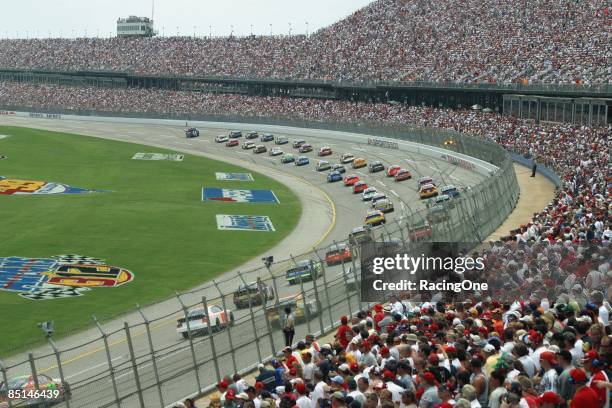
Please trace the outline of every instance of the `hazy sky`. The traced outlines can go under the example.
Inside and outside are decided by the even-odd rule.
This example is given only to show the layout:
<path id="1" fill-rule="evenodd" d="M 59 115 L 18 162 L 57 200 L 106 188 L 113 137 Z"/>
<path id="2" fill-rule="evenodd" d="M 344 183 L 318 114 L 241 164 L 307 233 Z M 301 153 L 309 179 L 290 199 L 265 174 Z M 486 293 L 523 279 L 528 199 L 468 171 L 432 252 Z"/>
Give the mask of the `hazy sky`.
<path id="1" fill-rule="evenodd" d="M 305 33 L 307 29 L 311 32 L 339 20 L 374 0 L 155 0 L 155 25 L 160 35 L 176 35 L 177 31 L 182 35 L 208 36 L 212 28 L 212 35 L 228 36 L 233 29 L 235 35 L 248 35 L 251 31 L 251 25 L 254 34 L 270 34 L 270 23 L 274 34 L 288 34 L 291 22 L 291 34 Z M 88 36 L 108 36 L 116 33 L 116 18 L 132 15 L 151 17 L 152 0 L 19 0 L 5 2 L 2 6 L 0 14 L 0 34 L 2 38 L 48 37 L 50 32 L 52 37 L 63 37 L 84 36 L 86 30 Z"/>

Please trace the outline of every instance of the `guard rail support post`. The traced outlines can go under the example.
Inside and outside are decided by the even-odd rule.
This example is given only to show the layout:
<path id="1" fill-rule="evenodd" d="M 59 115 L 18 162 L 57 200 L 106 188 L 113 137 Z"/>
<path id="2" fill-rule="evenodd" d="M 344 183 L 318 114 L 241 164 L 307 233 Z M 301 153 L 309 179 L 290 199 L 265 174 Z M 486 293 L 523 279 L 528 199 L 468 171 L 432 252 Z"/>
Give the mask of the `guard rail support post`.
<path id="1" fill-rule="evenodd" d="M 34 357 L 32 352 L 30 352 L 29 354 L 28 352 L 28 357 L 30 365 L 32 378 L 34 382 L 36 392 L 40 390 L 40 385 L 38 381 L 38 376 L 36 368 L 35 363 Z"/>
<path id="2" fill-rule="evenodd" d="M 220 295 L 224 312 L 227 317 L 228 315 L 225 298 L 225 294 L 221 291 L 219 286 L 215 280 L 212 280 L 213 284 L 217 290 Z M 231 335 L 232 329 L 232 324 L 229 324 L 226 331 L 228 339 L 228 343 L 230 347 L 230 350 L 234 351 L 233 340 Z M 235 373 L 239 372 L 238 371 L 236 360 L 235 353 L 231 352 L 230 354 L 232 363 L 233 371 Z"/>
<path id="3" fill-rule="evenodd" d="M 2 375 L 2 380 L 4 384 L 8 384 L 8 380 L 7 371 L 5 365 L 0 360 L 0 371 Z M 8 404 L 8 408 L 13 408 L 12 399 L 8 398 L 7 397 Z"/>
<path id="4" fill-rule="evenodd" d="M 217 356 L 213 330 L 210 320 L 210 317 L 207 300 L 205 296 L 202 296 L 202 303 L 204 308 L 205 318 L 207 329 L 207 333 L 211 349 L 212 355 L 217 381 L 221 381 L 221 376 L 218 361 L 218 356 Z M 215 327 L 217 330 L 221 330 L 220 325 L 224 324 L 219 320 L 218 325 L 215 321 Z M 229 327 L 229 318 L 227 314 L 225 315 L 226 323 Z"/>
<path id="5" fill-rule="evenodd" d="M 108 336 L 101 326 L 99 322 L 95 316 L 91 316 L 94 322 L 101 335 L 101 338 L 103 341 L 111 379 L 114 394 L 116 402 L 120 408 L 121 404 L 118 391 L 115 375 L 115 370 L 113 366 L 110 352 L 110 348 L 108 342 Z"/>
<path id="6" fill-rule="evenodd" d="M 60 378 L 61 383 L 64 390 L 65 392 L 66 390 L 65 385 L 67 384 L 65 380 L 65 378 L 62 365 L 61 360 L 60 352 L 56 346 L 55 342 L 53 341 L 51 337 L 48 337 L 48 342 L 54 353 L 56 358 L 58 370 Z M 65 400 L 66 408 L 70 408 L 70 399 L 68 395 Z"/>
<path id="7" fill-rule="evenodd" d="M 310 334 L 312 332 L 311 327 L 311 317 L 310 310 L 308 306 L 307 297 L 304 289 L 303 280 L 300 274 L 299 279 L 300 289 L 300 293 L 301 293 L 304 305 L 306 320 L 307 330 Z M 316 284 L 316 280 L 312 273 L 317 273 L 314 269 L 310 271 L 311 275 L 311 280 L 313 283 L 313 285 Z M 297 266 L 294 256 L 290 254 L 294 266 Z M 323 311 L 317 310 L 317 313 L 321 313 Z M 294 320 L 294 329 L 295 327 L 295 318 Z M 316 305 L 318 310 L 319 306 L 320 305 Z M 297 301 L 296 303 L 296 309 L 297 307 Z M 284 323 L 280 325 L 282 327 Z M 314 268 L 314 264 L 312 267 Z"/>
<path id="8" fill-rule="evenodd" d="M 323 304 L 320 300 L 320 298 L 318 290 L 318 286 L 315 279 L 313 282 L 313 287 L 318 311 L 317 315 L 319 323 L 321 336 L 324 332 L 324 327 L 322 310 L 318 310 L 322 308 Z M 331 300 L 328 295 L 327 291 L 327 287 L 325 275 L 325 269 L 323 266 L 323 261 L 319 255 L 316 249 L 313 249 L 316 255 L 320 262 L 323 276 L 324 278 L 324 285 L 328 307 L 329 310 L 331 307 Z"/>
<path id="9" fill-rule="evenodd" d="M 260 362 L 262 361 L 262 357 L 260 347 L 260 340 L 258 334 L 257 336 L 257 331 L 255 322 L 255 318 L 254 313 L 252 307 L 252 302 L 250 296 L 249 299 L 249 310 L 250 318 L 252 325 L 254 338 L 256 345 L 257 354 L 258 360 L 256 361 Z M 242 275 L 243 274 L 239 271 L 238 270 L 237 275 L 246 287 L 247 283 Z"/>
<path id="10" fill-rule="evenodd" d="M 155 351 L 150 328 L 150 322 L 142 310 L 139 304 L 136 304 L 136 308 L 139 313 L 144 321 L 151 358 L 153 368 L 156 382 L 156 387 L 158 391 L 158 395 L 161 408 L 165 408 L 164 402 L 163 395 L 160 378 L 155 355 Z"/>
<path id="11" fill-rule="evenodd" d="M 188 340 L 192 358 L 193 366 L 195 373 L 196 380 L 197 384 L 197 392 L 200 393 L 203 387 L 202 386 L 200 379 L 198 367 L 194 345 L 191 330 L 188 310 L 186 306 L 183 302 L 178 292 L 176 292 L 176 296 L 179 303 L 180 304 L 184 314 L 187 328 L 187 333 L 186 337 Z M 182 337 L 185 337 L 184 333 Z"/>
<path id="12" fill-rule="evenodd" d="M 262 281 L 259 276 L 257 279 L 257 284 L 260 289 L 261 294 L 262 298 L 262 306 L 263 316 L 265 320 L 269 338 L 270 342 L 271 352 L 271 356 L 275 357 L 276 353 L 276 349 L 272 332 L 271 325 L 268 318 L 268 314 L 266 313 L 267 309 L 267 294 L 263 293 L 263 285 Z"/>
<path id="13" fill-rule="evenodd" d="M 124 329 L 126 336 L 133 372 L 136 385 L 139 402 L 141 408 L 145 408 L 144 398 L 142 388 L 138 371 L 136 359 L 131 336 L 130 331 L 129 324 L 126 322 L 124 322 Z"/>

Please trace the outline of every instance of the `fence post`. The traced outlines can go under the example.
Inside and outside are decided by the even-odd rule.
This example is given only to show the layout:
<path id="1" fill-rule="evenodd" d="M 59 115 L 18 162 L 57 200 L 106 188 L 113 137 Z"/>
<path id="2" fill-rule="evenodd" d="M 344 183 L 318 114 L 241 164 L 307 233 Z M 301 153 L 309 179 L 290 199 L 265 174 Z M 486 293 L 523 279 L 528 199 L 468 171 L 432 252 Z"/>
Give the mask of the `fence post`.
<path id="1" fill-rule="evenodd" d="M 35 388 L 36 391 L 40 390 L 40 385 L 38 381 L 38 375 L 36 369 L 33 353 L 29 352 L 31 353 L 28 353 L 28 357 L 30 365 L 32 377 L 34 382 Z"/>
<path id="2" fill-rule="evenodd" d="M 276 348 L 274 342 L 271 326 L 268 318 L 268 314 L 266 313 L 267 309 L 267 294 L 264 294 L 262 290 L 263 286 L 262 280 L 259 276 L 257 279 L 257 284 L 262 294 L 262 298 L 263 316 L 265 320 L 271 347 L 271 354 L 273 358 L 276 354 Z"/>
<path id="3" fill-rule="evenodd" d="M 232 329 L 232 325 L 229 324 L 226 331 L 228 339 L 228 343 L 231 351 L 230 354 L 232 362 L 233 371 L 234 373 L 238 372 L 234 350 L 233 342 L 231 334 Z M 219 286 L 215 280 L 212 280 L 213 283 L 220 295 L 224 312 L 227 317 L 228 315 L 227 309 L 226 307 L 225 294 L 221 291 Z"/>
<path id="4" fill-rule="evenodd" d="M 341 265 L 342 271 L 342 275 L 344 283 L 346 293 L 347 297 L 347 303 L 349 314 L 352 318 L 353 315 L 351 303 L 351 296 L 349 287 L 348 282 L 346 269 L 344 264 L 344 260 L 342 260 Z M 352 251 L 351 253 L 351 259 L 352 257 Z M 349 248 L 348 246 L 347 244 L 347 248 Z"/>
<path id="5" fill-rule="evenodd" d="M 2 374 L 2 380 L 4 384 L 8 384 L 8 381 L 6 368 L 4 364 L 0 360 L 0 371 Z M 8 407 L 9 408 L 13 408 L 12 399 L 8 398 L 7 397 Z"/>
<path id="6" fill-rule="evenodd" d="M 278 286 L 276 281 L 276 277 L 272 273 L 270 265 L 266 262 L 265 265 L 268 272 L 268 273 L 272 279 L 273 288 L 275 293 L 275 299 L 274 306 L 276 310 L 279 317 L 279 325 L 281 320 L 280 318 L 281 316 L 280 303 L 280 294 L 278 290 Z"/>
<path id="7" fill-rule="evenodd" d="M 299 276 L 300 290 L 301 295 L 303 299 L 304 306 L 306 318 L 307 329 L 308 333 L 312 332 L 310 319 L 311 320 L 310 310 L 307 306 L 307 301 L 306 294 L 304 289 L 303 280 L 301 276 Z M 311 275 L 311 280 L 313 281 L 313 285 L 316 284 L 315 279 L 312 274 L 317 272 L 314 269 L 314 265 L 312 265 L 313 270 L 310 271 Z M 292 254 L 290 254 L 294 266 L 298 266 Z M 297 301 L 296 303 L 296 310 L 297 308 Z M 312 260 L 309 261 L 312 262 Z M 316 306 L 319 307 L 319 305 Z"/>
<path id="8" fill-rule="evenodd" d="M 164 408 L 164 403 L 162 390 L 159 375 L 152 338 L 150 328 L 150 322 L 138 304 L 136 304 L 136 308 L 142 318 L 144 322 L 148 340 L 149 348 L 151 355 L 152 364 L 155 376 L 159 399 L 161 408 Z"/>
<path id="9" fill-rule="evenodd" d="M 115 400 L 119 407 L 121 407 L 121 404 L 118 392 L 115 376 L 115 370 L 113 366 L 110 352 L 110 348 L 108 342 L 108 335 L 104 331 L 96 317 L 97 316 L 92 316 L 94 322 L 97 328 L 101 334 L 101 337 L 103 341 L 108 364 L 111 381 L 115 397 Z"/>
<path id="10" fill-rule="evenodd" d="M 257 332 L 256 327 L 254 313 L 253 313 L 251 297 L 249 295 L 249 308 L 250 318 L 252 325 L 253 329 L 253 333 L 255 337 L 256 348 L 257 350 L 258 362 L 262 362 L 262 357 L 259 345 L 260 339 L 259 341 L 259 336 L 257 336 Z M 244 279 L 241 272 L 239 271 L 238 270 L 237 274 L 245 286 L 247 286 L 247 282 Z"/>
<path id="11" fill-rule="evenodd" d="M 197 361 L 192 337 L 188 310 L 186 306 L 180 298 L 180 294 L 176 291 L 176 296 L 178 301 L 182 308 L 185 317 L 187 329 L 187 338 L 189 342 L 190 349 L 196 378 L 197 386 L 198 387 L 197 392 L 200 393 L 202 389 L 202 387 L 199 374 Z"/>
<path id="12" fill-rule="evenodd" d="M 51 337 L 48 337 L 48 342 L 54 353 L 56 357 L 57 365 L 61 382 L 65 392 L 66 388 L 64 388 L 66 383 L 65 379 L 62 365 L 61 360 L 60 353 L 54 342 Z M 65 400 L 66 408 L 70 408 L 70 400 L 69 396 L 66 396 Z"/>
<path id="13" fill-rule="evenodd" d="M 320 298 L 318 290 L 318 286 L 315 279 L 313 282 L 313 287 L 315 296 L 315 300 L 317 304 L 317 309 L 320 311 L 317 314 L 319 322 L 320 328 L 320 334 L 323 335 L 324 331 L 323 314 L 321 309 L 323 304 L 320 300 Z M 325 269 L 323 265 L 324 261 L 320 257 L 316 249 L 315 248 L 314 252 L 320 262 L 323 276 L 325 283 Z M 330 308 L 330 298 L 326 292 L 327 303 Z M 327 287 L 325 284 L 325 290 Z"/>
<path id="14" fill-rule="evenodd" d="M 204 296 L 202 296 L 202 303 L 204 308 L 205 318 L 207 328 L 207 332 L 211 349 L 212 355 L 217 381 L 221 381 L 221 376 L 218 361 L 218 357 L 216 351 L 216 347 L 215 343 L 214 338 L 213 328 L 210 321 L 210 316 L 208 311 L 208 307 L 207 298 Z M 215 326 L 216 330 L 221 330 L 220 326 L 223 322 L 219 321 L 219 325 L 215 321 Z M 227 323 L 226 323 L 229 327 L 229 318 L 227 314 L 226 316 Z"/>
<path id="15" fill-rule="evenodd" d="M 352 272 L 355 279 L 355 287 L 357 292 L 358 310 L 359 312 L 361 309 L 361 283 L 359 279 L 358 278 L 357 271 L 357 267 L 355 259 L 355 255 L 356 253 L 355 248 L 357 248 L 357 245 L 352 245 L 352 247 L 349 241 L 349 248 L 351 249 L 352 259 L 351 257 L 352 268 Z M 359 251 L 359 255 L 361 256 L 361 251 Z"/>
<path id="16" fill-rule="evenodd" d="M 124 322 L 124 330 L 125 330 L 128 347 L 135 381 L 137 389 L 138 397 L 141 408 L 145 408 L 144 397 L 142 391 L 139 374 L 131 336 L 128 322 Z"/>

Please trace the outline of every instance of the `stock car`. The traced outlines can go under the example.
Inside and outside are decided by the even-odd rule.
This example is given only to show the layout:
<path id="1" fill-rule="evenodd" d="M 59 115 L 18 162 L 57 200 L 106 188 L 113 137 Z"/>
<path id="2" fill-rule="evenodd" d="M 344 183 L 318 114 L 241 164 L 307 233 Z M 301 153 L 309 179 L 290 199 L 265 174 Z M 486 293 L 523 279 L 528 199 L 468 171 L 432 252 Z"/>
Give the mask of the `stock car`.
<path id="1" fill-rule="evenodd" d="M 330 246 L 325 255 L 325 261 L 327 266 L 331 266 L 339 264 L 350 261 L 352 258 L 352 254 L 349 248 L 345 243 L 339 243 L 334 245 Z"/>
<path id="2" fill-rule="evenodd" d="M 430 239 L 433 235 L 432 229 L 429 223 L 425 221 L 419 223 L 412 226 L 409 230 L 408 234 L 411 241 L 416 242 Z"/>
<path id="3" fill-rule="evenodd" d="M 331 171 L 327 176 L 327 181 L 331 183 L 334 182 L 340 181 L 343 179 L 342 174 L 336 171 Z"/>
<path id="4" fill-rule="evenodd" d="M 438 204 L 443 205 L 447 202 L 450 201 L 451 197 L 448 195 L 444 194 L 440 194 L 433 199 L 433 203 L 437 205 Z"/>
<path id="5" fill-rule="evenodd" d="M 425 185 L 421 185 L 419 192 L 420 199 L 422 199 L 434 197 L 438 195 L 437 187 L 433 184 L 423 184 Z"/>
<path id="6" fill-rule="evenodd" d="M 349 153 L 346 153 L 341 156 L 341 160 L 340 160 L 342 164 L 352 163 L 354 159 L 354 158 L 353 154 Z"/>
<path id="7" fill-rule="evenodd" d="M 353 184 L 353 192 L 354 194 L 361 193 L 366 189 L 369 187 L 365 181 L 359 181 Z"/>
<path id="8" fill-rule="evenodd" d="M 344 177 L 343 181 L 345 186 L 352 186 L 360 180 L 358 176 L 354 175 L 351 174 Z"/>
<path id="9" fill-rule="evenodd" d="M 449 185 L 441 188 L 441 194 L 450 196 L 451 198 L 455 198 L 461 195 L 460 194 L 460 193 L 456 186 L 450 185 Z"/>
<path id="10" fill-rule="evenodd" d="M 433 205 L 428 209 L 427 220 L 430 224 L 442 223 L 448 221 L 450 217 L 447 210 L 443 206 L 439 205 Z"/>
<path id="11" fill-rule="evenodd" d="M 344 165 L 340 164 L 333 164 L 332 167 L 332 171 L 336 171 L 342 174 L 346 172 L 346 169 Z"/>
<path id="12" fill-rule="evenodd" d="M 373 241 L 371 233 L 370 226 L 364 225 L 365 226 L 360 226 L 353 229 L 349 234 L 348 238 L 350 243 L 354 245 L 358 245 L 362 243 Z"/>
<path id="13" fill-rule="evenodd" d="M 301 153 L 305 153 L 310 152 L 313 150 L 312 145 L 305 143 L 299 147 L 299 152 Z"/>
<path id="14" fill-rule="evenodd" d="M 395 174 L 394 179 L 397 182 L 410 179 L 412 178 L 411 172 L 405 169 L 401 169 Z"/>
<path id="15" fill-rule="evenodd" d="M 186 318 L 184 317 L 177 319 L 177 325 L 176 332 L 186 339 L 195 334 L 208 334 L 208 326 L 210 323 L 210 328 L 212 332 L 216 332 L 234 324 L 234 316 L 232 311 L 228 310 L 227 313 L 218 305 L 210 305 L 207 314 L 203 307 L 192 308 L 187 314 L 189 323 L 189 329 L 188 327 Z"/>
<path id="16" fill-rule="evenodd" d="M 257 131 L 251 131 L 247 133 L 246 138 L 247 139 L 255 139 L 259 138 L 259 135 Z"/>
<path id="17" fill-rule="evenodd" d="M 242 149 L 248 150 L 250 149 L 254 149 L 255 147 L 255 143 L 250 141 L 245 141 L 242 145 Z"/>
<path id="18" fill-rule="evenodd" d="M 231 139 L 226 142 L 225 146 L 228 147 L 238 146 L 239 145 L 239 141 L 236 139 Z"/>
<path id="19" fill-rule="evenodd" d="M 48 407 L 70 400 L 71 394 L 69 384 L 63 382 L 59 379 L 52 378 L 44 374 L 38 374 L 36 378 L 38 385 L 38 390 L 33 375 L 25 375 L 12 378 L 8 380 L 8 388 L 0 375 L 0 408 L 4 408 L 9 407 L 9 402 L 7 398 L 10 390 L 19 395 L 19 398 L 11 398 L 11 407 Z"/>
<path id="20" fill-rule="evenodd" d="M 382 199 L 377 201 L 374 205 L 374 209 L 386 214 L 390 212 L 394 212 L 394 208 L 393 204 L 390 200 L 386 199 Z"/>
<path id="21" fill-rule="evenodd" d="M 262 145 L 257 145 L 253 150 L 255 154 L 258 154 L 267 152 L 267 150 L 266 146 Z"/>
<path id="22" fill-rule="evenodd" d="M 381 211 L 375 210 L 371 210 L 367 212 L 365 219 L 365 224 L 371 226 L 375 226 L 380 225 L 386 223 L 385 215 Z"/>
<path id="23" fill-rule="evenodd" d="M 278 136 L 275 140 L 275 144 L 277 145 L 288 144 L 288 138 L 284 136 Z"/>
<path id="24" fill-rule="evenodd" d="M 271 134 L 263 134 L 260 139 L 261 142 L 267 142 L 272 141 L 274 140 L 274 136 Z"/>
<path id="25" fill-rule="evenodd" d="M 247 284 L 240 284 L 237 290 L 233 294 L 233 301 L 237 309 L 248 308 L 250 303 L 251 307 L 253 306 L 262 305 L 265 301 L 274 300 L 274 290 L 265 283 L 263 282 L 252 282 Z"/>
<path id="26" fill-rule="evenodd" d="M 332 153 L 332 149 L 329 147 L 325 146 L 320 148 L 317 154 L 321 157 L 331 155 Z"/>
<path id="27" fill-rule="evenodd" d="M 186 129 L 185 132 L 186 138 L 190 138 L 199 137 L 200 135 L 200 133 L 198 129 L 196 128 L 188 128 L 190 129 Z"/>
<path id="28" fill-rule="evenodd" d="M 331 165 L 329 162 L 325 161 L 320 161 L 317 163 L 316 170 L 319 171 L 331 170 Z"/>
<path id="29" fill-rule="evenodd" d="M 388 167 L 386 173 L 387 177 L 394 177 L 401 169 L 401 167 L 397 165 L 392 165 Z"/>
<path id="30" fill-rule="evenodd" d="M 295 165 L 298 166 L 308 165 L 309 163 L 309 158 L 305 156 L 299 156 L 295 161 Z"/>
<path id="31" fill-rule="evenodd" d="M 378 161 L 374 161 L 370 163 L 368 167 L 369 172 L 372 173 L 383 171 L 385 170 L 385 168 L 382 162 Z"/>
<path id="32" fill-rule="evenodd" d="M 241 138 L 242 136 L 242 132 L 237 130 L 232 130 L 234 131 L 230 131 L 229 136 L 229 138 Z"/>
<path id="33" fill-rule="evenodd" d="M 361 158 L 355 158 L 352 162 L 352 168 L 355 169 L 356 169 L 368 166 L 367 165 L 367 161 L 365 159 Z"/>
<path id="34" fill-rule="evenodd" d="M 284 325 L 285 314 L 284 311 L 285 307 L 289 307 L 291 309 L 294 319 L 295 324 L 299 324 L 304 322 L 317 316 L 321 308 L 320 308 L 315 299 L 306 298 L 306 300 L 302 294 L 296 294 L 280 299 L 277 305 L 272 304 L 266 307 L 265 312 L 266 316 L 272 327 L 279 328 Z"/>
<path id="35" fill-rule="evenodd" d="M 372 208 L 380 200 L 388 199 L 387 195 L 385 193 L 381 192 L 377 192 L 377 193 L 373 195 L 370 201 L 371 201 Z"/>
<path id="36" fill-rule="evenodd" d="M 300 283 L 300 279 L 303 282 L 316 280 L 319 277 L 322 270 L 322 266 L 320 262 L 307 259 L 296 262 L 294 267 L 287 270 L 286 273 L 286 278 L 289 284 L 291 285 Z"/>
<path id="37" fill-rule="evenodd" d="M 302 139 L 297 139 L 299 140 L 295 140 L 292 145 L 294 147 L 292 148 L 299 149 L 304 143 L 305 145 L 306 141 Z"/>
<path id="38" fill-rule="evenodd" d="M 228 141 L 229 139 L 230 138 L 226 135 L 219 135 L 215 138 L 215 142 L 218 143 L 224 143 Z"/>
<path id="39" fill-rule="evenodd" d="M 375 194 L 377 193 L 377 189 L 374 187 L 369 187 L 365 189 L 362 194 L 362 200 L 365 201 L 370 201 Z"/>
<path id="40" fill-rule="evenodd" d="M 418 182 L 419 187 L 427 184 L 431 184 L 435 186 L 436 186 L 436 184 L 431 177 L 421 177 Z"/>
<path id="41" fill-rule="evenodd" d="M 285 155 L 284 153 L 281 159 L 281 163 L 283 163 L 283 164 L 295 162 L 295 158 L 293 154 L 287 153 Z"/>
<path id="42" fill-rule="evenodd" d="M 281 149 L 277 147 L 274 147 L 269 150 L 269 155 L 271 156 L 275 156 L 282 155 L 283 153 L 282 149 Z"/>

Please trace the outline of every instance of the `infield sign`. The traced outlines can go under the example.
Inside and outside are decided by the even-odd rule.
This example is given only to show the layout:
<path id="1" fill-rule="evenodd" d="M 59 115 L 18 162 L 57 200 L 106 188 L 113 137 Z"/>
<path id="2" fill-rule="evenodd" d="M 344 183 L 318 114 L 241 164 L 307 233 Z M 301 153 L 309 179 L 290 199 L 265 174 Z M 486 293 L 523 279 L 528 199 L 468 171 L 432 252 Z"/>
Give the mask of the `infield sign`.
<path id="1" fill-rule="evenodd" d="M 134 160 L 160 161 L 183 161 L 185 155 L 179 154 L 153 153 L 137 153 L 131 158 Z"/>
<path id="2" fill-rule="evenodd" d="M 239 203 L 279 203 L 278 199 L 272 190 L 243 190 L 233 189 L 211 188 L 202 188 L 202 201 L 219 201 Z"/>
<path id="3" fill-rule="evenodd" d="M 253 231 L 274 232 L 275 230 L 273 225 L 268 216 L 238 215 L 221 215 L 217 214 L 216 217 L 218 230 L 232 230 Z"/>
<path id="4" fill-rule="evenodd" d="M 221 180 L 223 181 L 228 180 L 249 181 L 254 181 L 253 176 L 249 173 L 233 173 L 217 172 L 215 174 L 216 176 L 216 180 Z"/>

